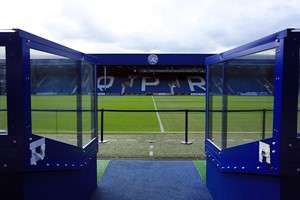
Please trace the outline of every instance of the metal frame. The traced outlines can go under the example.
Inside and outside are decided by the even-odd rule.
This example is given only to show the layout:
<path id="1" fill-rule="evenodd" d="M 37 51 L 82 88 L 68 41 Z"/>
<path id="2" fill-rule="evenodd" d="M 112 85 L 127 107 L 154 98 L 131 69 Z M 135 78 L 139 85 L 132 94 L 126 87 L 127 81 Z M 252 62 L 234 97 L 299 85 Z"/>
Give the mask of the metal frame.
<path id="1" fill-rule="evenodd" d="M 297 136 L 298 89 L 300 32 L 296 29 L 286 29 L 255 41 L 220 54 L 206 58 L 207 72 L 207 91 L 206 124 L 206 134 L 205 147 L 207 158 L 207 185 L 212 194 L 215 199 L 251 199 L 259 197 L 259 199 L 288 199 L 299 194 L 296 187 L 300 182 L 300 140 Z M 209 138 L 211 119 L 208 114 L 211 108 L 209 100 L 209 65 L 234 58 L 269 49 L 276 48 L 274 84 L 274 100 L 273 137 L 261 141 L 270 145 L 272 165 L 259 162 L 259 141 L 220 150 Z M 217 179 L 220 182 L 216 183 Z"/>
<path id="2" fill-rule="evenodd" d="M 113 66 L 117 65 L 124 66 L 159 66 L 163 65 L 164 66 L 172 65 L 177 66 L 181 66 L 179 65 L 186 66 L 193 65 L 197 66 L 201 65 L 205 65 L 205 58 L 214 54 L 89 54 L 98 58 L 98 65 L 103 66 Z M 156 56 L 157 60 L 156 64 L 155 62 L 150 64 L 148 58 L 152 56 Z"/>

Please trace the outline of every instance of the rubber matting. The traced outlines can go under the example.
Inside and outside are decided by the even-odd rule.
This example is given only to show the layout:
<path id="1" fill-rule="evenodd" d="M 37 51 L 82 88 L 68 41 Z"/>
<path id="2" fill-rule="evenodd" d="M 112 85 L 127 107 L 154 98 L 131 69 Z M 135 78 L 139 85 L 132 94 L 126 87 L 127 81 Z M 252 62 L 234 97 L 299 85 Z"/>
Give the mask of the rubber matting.
<path id="1" fill-rule="evenodd" d="M 107 167 L 97 188 L 93 194 L 91 200 L 151 200 L 161 199 L 166 200 L 210 200 L 212 199 L 210 194 L 203 182 L 199 174 L 192 161 L 155 161 L 133 160 L 112 160 Z"/>

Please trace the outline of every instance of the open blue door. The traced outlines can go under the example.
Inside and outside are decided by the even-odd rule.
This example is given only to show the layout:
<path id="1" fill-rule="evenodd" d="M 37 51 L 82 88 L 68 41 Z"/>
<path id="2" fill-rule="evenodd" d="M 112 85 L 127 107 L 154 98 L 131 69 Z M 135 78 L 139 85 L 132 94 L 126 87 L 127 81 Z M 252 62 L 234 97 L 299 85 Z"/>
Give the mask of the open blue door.
<path id="1" fill-rule="evenodd" d="M 97 128 L 96 63 L 97 59 L 89 55 L 84 54 L 26 32 L 21 30 L 8 30 L 0 33 L 0 72 L 1 76 L 0 87 L 0 116 L 1 120 L 0 127 L 0 191 L 2 199 L 88 199 L 96 187 L 96 157 L 98 149 Z"/>
<path id="2" fill-rule="evenodd" d="M 299 55 L 300 33 L 298 29 L 287 29 L 223 53 L 206 58 L 207 72 L 207 97 L 206 120 L 206 133 L 205 148 L 207 160 L 207 186 L 214 199 L 292 199 L 300 194 L 299 190 L 300 180 L 300 139 L 298 133 L 300 121 L 298 115 L 299 105 L 298 101 L 299 81 Z"/>

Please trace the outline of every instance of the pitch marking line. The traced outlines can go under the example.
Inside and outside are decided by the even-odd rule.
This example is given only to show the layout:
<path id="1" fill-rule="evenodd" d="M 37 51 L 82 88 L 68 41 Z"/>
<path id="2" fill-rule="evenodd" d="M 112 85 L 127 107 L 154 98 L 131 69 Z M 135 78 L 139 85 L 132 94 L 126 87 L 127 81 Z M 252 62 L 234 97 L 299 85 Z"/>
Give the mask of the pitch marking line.
<path id="1" fill-rule="evenodd" d="M 153 151 L 149 151 L 149 156 L 153 156 Z"/>
<path id="2" fill-rule="evenodd" d="M 177 140 L 171 139 L 166 139 L 165 142 L 175 142 Z"/>
<path id="3" fill-rule="evenodd" d="M 164 130 L 164 126 L 163 125 L 160 117 L 159 112 L 156 112 L 156 113 L 158 120 L 160 128 L 161 133 L 162 132 L 166 132 Z M 157 108 L 153 95 L 152 98 L 155 110 L 157 110 Z"/>
<path id="4" fill-rule="evenodd" d="M 243 139 L 243 141 L 254 141 L 254 139 L 250 139 L 247 138 Z"/>
<path id="5" fill-rule="evenodd" d="M 149 156 L 153 156 L 154 152 L 153 151 L 154 150 L 149 151 Z M 152 149 L 155 147 L 152 145 L 150 145 L 150 149 Z"/>
<path id="6" fill-rule="evenodd" d="M 127 142 L 136 142 L 138 140 L 134 139 L 126 139 Z"/>

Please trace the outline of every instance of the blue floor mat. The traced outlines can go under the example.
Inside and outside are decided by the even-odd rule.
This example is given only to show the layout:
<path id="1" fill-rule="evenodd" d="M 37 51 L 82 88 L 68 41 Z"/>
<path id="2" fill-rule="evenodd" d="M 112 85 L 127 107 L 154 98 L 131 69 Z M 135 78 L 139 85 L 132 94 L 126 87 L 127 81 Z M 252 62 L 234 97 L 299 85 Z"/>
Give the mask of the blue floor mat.
<path id="1" fill-rule="evenodd" d="M 212 198 L 209 192 L 201 179 L 201 178 L 192 161 L 153 161 L 131 160 L 111 160 L 100 182 L 91 199 L 92 200 L 151 200 L 161 199 L 166 200 L 211 200 Z"/>

